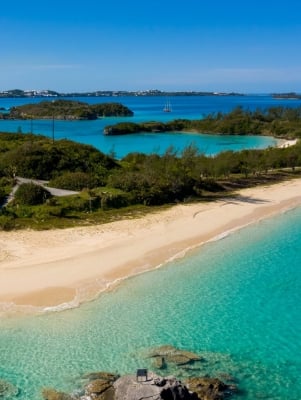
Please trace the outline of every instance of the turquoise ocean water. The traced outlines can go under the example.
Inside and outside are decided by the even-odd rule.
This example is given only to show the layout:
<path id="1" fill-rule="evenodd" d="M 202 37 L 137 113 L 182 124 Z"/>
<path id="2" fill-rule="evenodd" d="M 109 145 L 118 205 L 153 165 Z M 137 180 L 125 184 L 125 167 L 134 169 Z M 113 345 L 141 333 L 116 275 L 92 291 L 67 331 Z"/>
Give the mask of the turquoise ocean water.
<path id="1" fill-rule="evenodd" d="M 97 300 L 83 305 L 79 308 L 58 313 L 50 313 L 33 317 L 0 318 L 0 379 L 5 379 L 18 387 L 19 393 L 10 399 L 39 400 L 41 388 L 50 386 L 62 390 L 74 390 L 83 373 L 101 370 L 133 373 L 137 367 L 149 367 L 149 362 L 145 357 L 145 352 L 151 347 L 167 344 L 195 351 L 203 355 L 206 361 L 199 366 L 199 371 L 188 371 L 197 375 L 206 374 L 223 377 L 225 373 L 235 377 L 242 392 L 238 398 L 245 400 L 261 399 L 278 400 L 301 400 L 301 234 L 301 207 L 243 229 L 217 241 L 209 243 L 188 253 L 184 258 L 173 261 L 159 269 L 126 280 L 117 288 L 100 296 Z M 183 370 L 166 372 L 185 376 L 188 372 Z"/>
<path id="2" fill-rule="evenodd" d="M 207 360 L 196 373 L 220 376 L 227 374 L 234 376 L 243 392 L 238 398 L 244 399 L 299 400 L 301 396 L 301 252 L 301 238 L 300 234 L 301 212 L 300 207 L 243 229 L 218 241 L 209 243 L 191 252 L 183 258 L 169 263 L 159 269 L 128 279 L 112 291 L 101 295 L 99 299 L 72 310 L 33 317 L 2 319 L 0 323 L 0 378 L 8 380 L 20 388 L 19 399 L 38 399 L 41 388 L 45 386 L 53 386 L 62 390 L 74 389 L 79 378 L 85 372 L 101 370 L 133 373 L 137 367 L 150 366 L 144 357 L 146 349 L 163 344 L 169 344 L 198 352 Z M 176 371 L 185 376 L 185 371 Z"/>
<path id="3" fill-rule="evenodd" d="M 114 151 L 117 158 L 121 158 L 130 152 L 137 151 L 146 153 L 157 152 L 162 153 L 171 146 L 180 151 L 189 144 L 194 143 L 202 152 L 212 155 L 224 150 L 240 150 L 246 148 L 263 148 L 275 145 L 277 140 L 269 137 L 243 136 L 221 136 L 186 134 L 145 134 L 129 135 L 125 137 L 103 136 L 103 130 L 105 126 L 126 120 L 136 122 L 155 120 L 166 121 L 179 118 L 200 119 L 204 115 L 214 112 L 228 112 L 239 105 L 252 111 L 258 108 L 264 109 L 275 106 L 288 106 L 295 107 L 301 105 L 299 100 L 276 100 L 269 96 L 247 95 L 249 96 L 185 96 L 171 97 L 172 113 L 164 113 L 163 109 L 166 99 L 162 97 L 110 97 L 88 98 L 76 98 L 74 99 L 91 103 L 110 102 L 120 102 L 127 106 L 134 111 L 134 117 L 120 118 L 105 118 L 92 121 L 55 121 L 54 128 L 55 139 L 67 138 L 78 142 L 92 145 L 105 153 Z M 52 121 L 35 120 L 31 121 L 0 121 L 0 131 L 16 132 L 21 129 L 23 133 L 31 132 L 52 137 Z M 0 107 L 8 108 L 26 103 L 38 102 L 44 99 L 39 98 L 31 99 L 2 99 L 0 101 Z"/>

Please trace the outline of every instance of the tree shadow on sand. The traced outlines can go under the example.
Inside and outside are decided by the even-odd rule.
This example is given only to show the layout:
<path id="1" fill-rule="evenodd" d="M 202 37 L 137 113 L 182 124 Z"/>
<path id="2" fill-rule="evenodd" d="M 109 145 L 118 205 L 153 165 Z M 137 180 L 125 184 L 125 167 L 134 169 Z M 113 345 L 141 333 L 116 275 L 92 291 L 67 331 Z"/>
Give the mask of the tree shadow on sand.
<path id="1" fill-rule="evenodd" d="M 238 195 L 229 199 L 231 198 L 226 199 L 226 203 L 221 206 L 225 206 L 230 204 L 234 204 L 238 205 L 240 203 L 259 204 L 266 204 L 271 202 L 268 200 L 257 198 L 252 197 L 248 196 Z"/>

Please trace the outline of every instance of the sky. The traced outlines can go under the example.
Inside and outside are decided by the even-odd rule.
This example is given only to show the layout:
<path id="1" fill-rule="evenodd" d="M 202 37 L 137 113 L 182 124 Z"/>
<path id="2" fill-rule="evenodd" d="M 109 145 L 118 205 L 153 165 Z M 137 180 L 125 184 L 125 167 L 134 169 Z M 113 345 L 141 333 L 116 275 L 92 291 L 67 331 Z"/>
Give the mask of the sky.
<path id="1" fill-rule="evenodd" d="M 14 0 L 1 2 L 0 13 L 0 91 L 18 88 L 25 90 L 33 89 L 38 90 L 48 89 L 60 92 L 80 92 L 102 90 L 125 90 L 206 91 L 252 93 L 286 92 L 293 91 L 301 93 L 301 0 L 295 0 L 239 0 L 52 0 Z"/>

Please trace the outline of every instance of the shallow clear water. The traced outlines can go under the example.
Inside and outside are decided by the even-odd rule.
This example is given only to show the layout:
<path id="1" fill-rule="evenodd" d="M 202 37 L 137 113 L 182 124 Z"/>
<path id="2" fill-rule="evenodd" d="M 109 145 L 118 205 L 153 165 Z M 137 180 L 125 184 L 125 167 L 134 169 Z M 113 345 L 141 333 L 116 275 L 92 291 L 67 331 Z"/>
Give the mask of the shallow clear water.
<path id="1" fill-rule="evenodd" d="M 41 387 L 50 386 L 63 390 L 73 390 L 82 374 L 89 371 L 106 370 L 122 373 L 135 371 L 137 367 L 150 366 L 143 353 L 152 346 L 169 344 L 202 353 L 207 361 L 196 373 L 218 375 L 226 373 L 238 378 L 239 388 L 246 390 L 240 398 L 246 400 L 261 398 L 273 400 L 299 400 L 301 396 L 301 252 L 301 238 L 299 234 L 301 222 L 301 208 L 268 220 L 264 221 L 190 253 L 185 258 L 173 262 L 160 269 L 125 281 L 120 287 L 92 302 L 74 310 L 35 317 L 0 319 L 0 379 L 7 379 L 20 389 L 19 399 L 39 400 Z M 172 144 L 179 150 L 193 142 L 206 154 L 214 154 L 222 150 L 261 147 L 274 144 L 270 138 L 172 134 L 152 135 L 132 135 L 124 137 L 106 137 L 102 135 L 103 127 L 120 119 L 111 118 L 94 121 L 72 122 L 55 121 L 55 138 L 66 137 L 79 142 L 91 144 L 105 152 L 115 151 L 119 159 L 130 151 L 163 152 Z M 113 100 L 122 102 L 135 111 L 134 121 L 197 118 L 210 112 L 229 111 L 238 105 L 251 109 L 282 105 L 297 106 L 301 103 L 286 100 L 276 101 L 268 96 L 248 96 L 244 97 L 187 97 L 171 99 L 174 112 L 167 114 L 162 112 L 165 98 L 113 98 L 81 99 L 85 101 L 97 102 Z M 33 121 L 32 128 L 29 121 L 0 121 L 0 131 L 17 132 L 19 125 L 23 131 L 52 135 L 52 121 Z M 41 99 L 0 99 L 0 107 L 9 107 Z M 186 371 L 167 371 L 185 375 Z"/>
<path id="2" fill-rule="evenodd" d="M 163 344 L 169 344 L 201 353 L 207 360 L 195 374 L 209 374 L 220 376 L 224 373 L 234 376 L 244 391 L 240 398 L 246 400 L 261 398 L 273 400 L 299 400 L 301 396 L 301 259 L 300 246 L 301 207 L 271 219 L 265 220 L 191 252 L 181 259 L 174 261 L 159 269 L 124 281 L 119 287 L 103 295 L 97 300 L 74 310 L 34 317 L 0 320 L 0 377 L 8 380 L 20 388 L 20 399 L 38 399 L 41 387 L 52 386 L 62 390 L 74 389 L 79 378 L 84 372 L 102 370 L 133 373 L 137 367 L 149 367 L 149 362 L 144 357 L 145 351 L 151 347 Z M 185 370 L 176 372 L 185 377 Z"/>
<path id="3" fill-rule="evenodd" d="M 91 103 L 112 102 L 120 102 L 127 106 L 134 111 L 134 117 L 118 118 L 105 118 L 92 121 L 54 121 L 54 135 L 55 139 L 67 138 L 78 142 L 92 145 L 105 153 L 115 152 L 117 158 L 122 158 L 130 152 L 136 151 L 146 153 L 158 152 L 163 153 L 168 147 L 173 146 L 180 151 L 189 144 L 193 143 L 203 152 L 209 155 L 215 154 L 225 150 L 240 150 L 246 148 L 264 148 L 276 145 L 276 140 L 269 137 L 243 136 L 244 137 L 185 134 L 144 134 L 120 136 L 103 136 L 103 130 L 105 126 L 126 120 L 136 122 L 155 120 L 164 122 L 178 118 L 199 119 L 204 115 L 220 111 L 227 112 L 238 106 L 251 110 L 258 108 L 264 109 L 277 105 L 296 107 L 301 105 L 299 100 L 276 100 L 269 96 L 249 96 L 182 96 L 170 98 L 173 110 L 171 113 L 164 113 L 163 109 L 166 99 L 162 97 L 120 97 L 74 98 L 82 101 Z M 52 121 L 35 120 L 31 121 L 0 121 L 0 131 L 16 132 L 20 130 L 25 133 L 31 132 L 52 137 L 53 133 Z M 29 99 L 2 99 L 0 101 L 0 107 L 9 108 L 16 105 L 41 101 L 41 98 Z"/>

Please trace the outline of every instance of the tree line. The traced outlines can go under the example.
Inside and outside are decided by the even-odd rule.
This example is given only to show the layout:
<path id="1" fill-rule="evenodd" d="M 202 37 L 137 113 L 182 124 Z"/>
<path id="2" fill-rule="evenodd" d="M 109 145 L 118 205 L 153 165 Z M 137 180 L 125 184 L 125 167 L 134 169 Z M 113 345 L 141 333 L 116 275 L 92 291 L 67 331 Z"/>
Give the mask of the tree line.
<path id="1" fill-rule="evenodd" d="M 100 117 L 117 116 L 133 116 L 133 112 L 127 107 L 119 103 L 108 103 L 90 104 L 83 102 L 70 100 L 58 99 L 59 100 L 48 101 L 44 101 L 34 104 L 27 104 L 13 107 L 7 112 L 0 113 L 0 119 L 64 119 L 71 120 L 69 119 L 92 120 Z"/>
<path id="2" fill-rule="evenodd" d="M 127 207 L 146 206 L 154 206 L 197 199 L 214 198 L 218 195 L 224 195 L 235 188 L 247 186 L 282 178 L 283 174 L 276 175 L 275 171 L 285 171 L 285 175 L 297 173 L 296 168 L 301 166 L 301 143 L 285 148 L 269 148 L 262 150 L 225 151 L 214 156 L 207 156 L 198 150 L 193 143 L 180 152 L 171 147 L 162 155 L 152 154 L 131 153 L 119 161 L 91 146 L 77 143 L 67 140 L 60 140 L 53 142 L 48 138 L 38 135 L 26 134 L 0 133 L 0 201 L 4 199 L 12 188 L 16 176 L 50 181 L 48 186 L 78 191 L 79 194 L 61 199 L 53 197 L 44 190 L 32 184 L 24 184 L 21 192 L 16 194 L 16 199 L 0 212 L 0 228 L 15 227 L 22 221 L 62 221 L 81 220 L 83 216 L 106 212 L 113 209 L 123 209 Z"/>
<path id="3" fill-rule="evenodd" d="M 156 121 L 142 122 L 144 123 L 123 122 L 113 125 L 105 126 L 104 133 L 108 135 L 118 135 L 145 132 L 165 132 L 188 131 L 193 131 L 201 133 L 227 134 L 242 135 L 269 135 L 277 137 L 294 138 L 301 137 L 301 107 L 292 108 L 284 107 L 272 107 L 266 110 L 257 109 L 254 111 L 246 110 L 239 106 L 228 113 L 218 112 L 209 114 L 198 120 L 178 119 L 164 123 Z"/>

